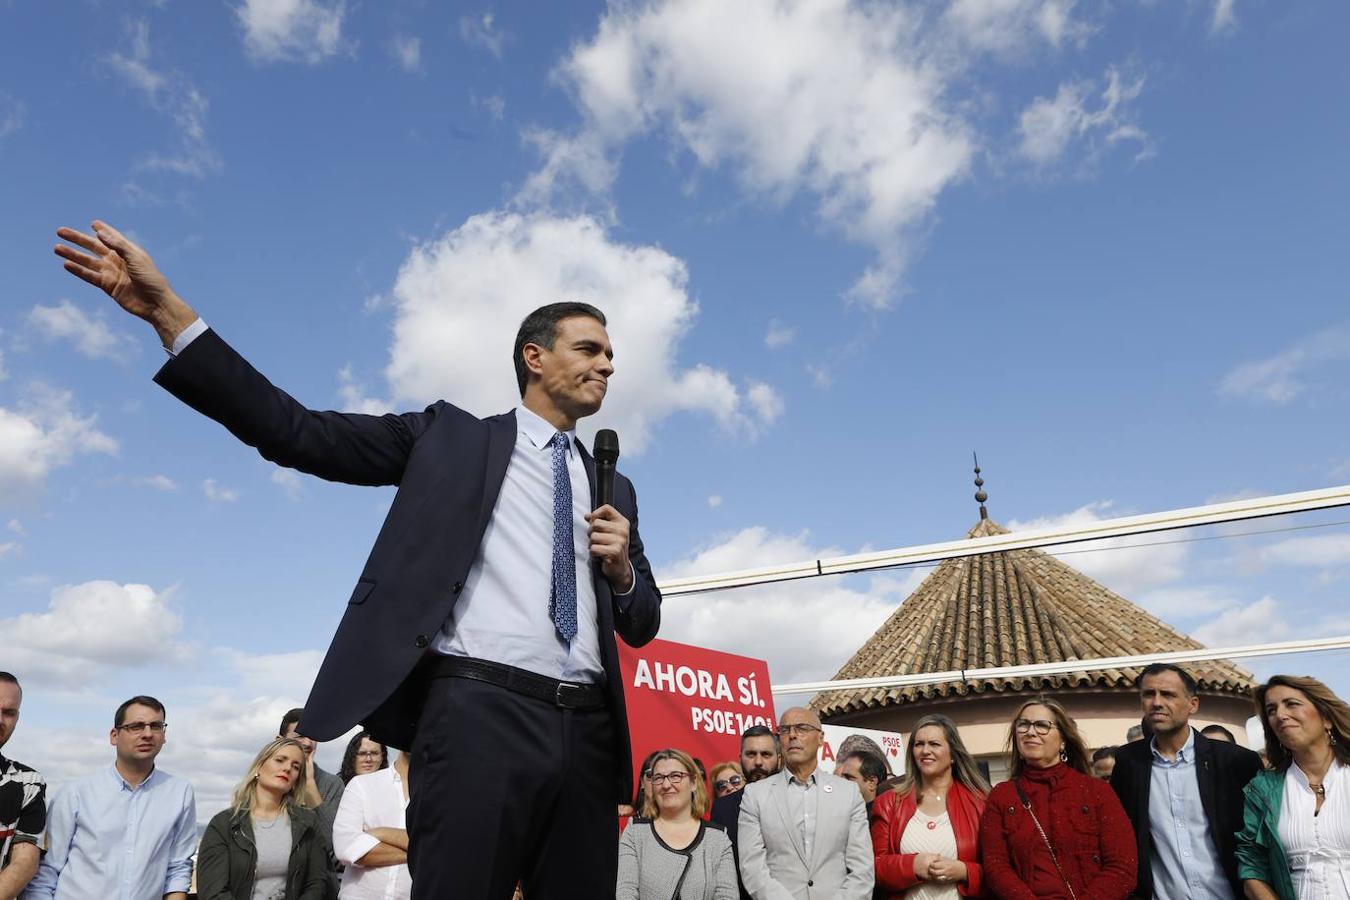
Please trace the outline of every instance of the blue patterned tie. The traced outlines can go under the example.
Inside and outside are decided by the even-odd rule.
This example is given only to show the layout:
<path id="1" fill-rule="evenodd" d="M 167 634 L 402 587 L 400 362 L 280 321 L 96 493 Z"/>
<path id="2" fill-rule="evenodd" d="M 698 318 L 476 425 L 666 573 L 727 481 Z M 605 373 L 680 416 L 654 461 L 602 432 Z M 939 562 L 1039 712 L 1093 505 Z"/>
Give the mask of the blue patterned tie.
<path id="1" fill-rule="evenodd" d="M 567 465 L 568 439 L 565 434 L 556 433 L 551 441 L 554 492 L 553 499 L 554 522 L 552 572 L 551 617 L 560 636 L 570 642 L 577 634 L 577 608 L 571 483 Z"/>

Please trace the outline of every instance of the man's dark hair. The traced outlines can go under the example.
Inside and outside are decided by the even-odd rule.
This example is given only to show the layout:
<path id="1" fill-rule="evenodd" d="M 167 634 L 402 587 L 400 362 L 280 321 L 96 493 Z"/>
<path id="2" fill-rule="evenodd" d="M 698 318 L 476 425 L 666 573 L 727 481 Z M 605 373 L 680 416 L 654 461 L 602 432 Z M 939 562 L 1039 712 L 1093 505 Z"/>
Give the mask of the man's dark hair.
<path id="1" fill-rule="evenodd" d="M 22 688 L 16 676 L 6 671 L 0 671 L 0 683 L 10 683 L 16 686 L 22 695 Z"/>
<path id="2" fill-rule="evenodd" d="M 1183 684 L 1185 690 L 1188 697 L 1194 697 L 1198 691 L 1198 685 L 1194 678 L 1184 669 L 1174 664 L 1161 662 L 1150 664 L 1142 670 L 1136 680 L 1136 688 L 1142 689 L 1142 685 L 1145 678 L 1162 674 L 1166 672 L 1172 672 L 1178 675 Z"/>
<path id="3" fill-rule="evenodd" d="M 879 785 L 887 776 L 885 761 L 873 753 L 861 750 L 852 750 L 836 760 L 836 767 L 841 764 L 851 759 L 857 759 L 859 763 L 859 772 L 864 779 L 875 779 Z"/>
<path id="4" fill-rule="evenodd" d="M 747 739 L 758 737 L 772 737 L 776 751 L 781 757 L 781 741 L 777 732 L 765 725 L 754 725 L 742 732 L 740 739 L 740 745 L 742 750 Z"/>
<path id="5" fill-rule="evenodd" d="M 293 708 L 286 712 L 282 719 L 279 727 L 278 736 L 284 737 L 292 724 L 297 724 L 303 716 L 304 708 Z"/>
<path id="6" fill-rule="evenodd" d="M 1108 747 L 1101 747 L 1094 751 L 1091 758 L 1093 763 L 1109 758 L 1114 759 L 1117 755 L 1117 747 L 1110 746 Z"/>
<path id="7" fill-rule="evenodd" d="M 580 316 L 595 319 L 603 326 L 607 326 L 607 319 L 600 310 L 589 304 L 578 302 L 558 302 L 541 307 L 533 311 L 522 321 L 516 337 L 513 350 L 515 370 L 520 394 L 524 396 L 528 380 L 528 371 L 521 352 L 527 343 L 533 343 L 546 349 L 552 349 L 556 340 L 558 323 L 567 318 Z"/>
<path id="8" fill-rule="evenodd" d="M 164 705 L 154 697 L 143 695 L 139 695 L 131 698 L 122 703 L 116 710 L 114 718 L 114 727 L 119 728 L 123 725 L 128 708 L 134 705 L 141 705 L 153 709 L 162 716 L 167 715 Z"/>
<path id="9" fill-rule="evenodd" d="M 1207 737 L 1213 737 L 1218 736 L 1230 742 L 1236 744 L 1236 739 L 1232 731 L 1221 725 L 1217 724 L 1211 724 L 1202 729 L 1200 733 Z"/>

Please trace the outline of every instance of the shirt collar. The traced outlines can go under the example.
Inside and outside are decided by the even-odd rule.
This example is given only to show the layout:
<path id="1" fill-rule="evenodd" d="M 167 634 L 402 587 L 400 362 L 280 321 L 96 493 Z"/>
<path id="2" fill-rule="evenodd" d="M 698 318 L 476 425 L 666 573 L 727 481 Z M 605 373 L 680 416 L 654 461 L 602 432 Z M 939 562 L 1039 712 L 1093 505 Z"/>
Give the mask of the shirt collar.
<path id="1" fill-rule="evenodd" d="M 522 405 L 517 407 L 515 411 L 519 431 L 523 432 L 535 448 L 541 450 L 547 448 L 558 430 L 553 425 L 532 411 Z M 569 456 L 573 452 L 576 439 L 576 430 L 574 428 L 563 433 L 567 435 Z"/>
<path id="2" fill-rule="evenodd" d="M 805 782 L 797 780 L 795 776 L 790 769 L 784 767 L 783 772 L 786 779 L 786 783 L 790 785 L 795 784 L 806 786 L 816 784 L 819 771 L 818 765 L 807 778 Z"/>
<path id="3" fill-rule="evenodd" d="M 1181 764 L 1194 762 L 1195 728 L 1188 728 L 1188 738 L 1185 744 L 1177 754 L 1175 764 Z M 1170 765 L 1175 763 L 1168 759 L 1159 752 L 1156 746 L 1156 736 L 1150 739 L 1150 748 L 1153 758 Z"/>
<path id="4" fill-rule="evenodd" d="M 115 763 L 109 766 L 108 770 L 115 783 L 122 789 L 131 792 L 135 792 L 139 790 L 147 788 L 156 777 L 158 773 L 158 769 L 154 767 L 144 780 L 137 786 L 130 785 L 118 770 Z"/>

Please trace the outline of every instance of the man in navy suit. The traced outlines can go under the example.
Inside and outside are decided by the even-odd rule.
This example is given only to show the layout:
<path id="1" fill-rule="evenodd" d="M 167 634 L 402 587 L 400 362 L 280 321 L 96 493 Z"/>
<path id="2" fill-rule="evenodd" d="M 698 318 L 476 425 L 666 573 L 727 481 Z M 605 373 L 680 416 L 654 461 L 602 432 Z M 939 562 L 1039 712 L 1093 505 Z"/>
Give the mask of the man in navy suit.
<path id="1" fill-rule="evenodd" d="M 361 722 L 377 740 L 412 752 L 408 855 L 416 898 L 509 898 L 518 881 L 531 899 L 613 896 L 617 865 L 617 805 L 632 794 L 630 751 L 615 633 L 636 647 L 652 639 L 659 628 L 660 598 L 638 534 L 633 484 L 616 474 L 613 503 L 591 511 L 596 466 L 574 435 L 577 420 L 600 410 L 614 366 L 603 313 L 583 303 L 551 304 L 527 316 L 517 336 L 513 358 L 523 403 L 512 412 L 482 420 L 442 400 L 414 414 L 374 416 L 311 411 L 271 384 L 211 330 L 173 290 L 146 253 L 109 225 L 95 221 L 92 235 L 63 227 L 56 251 L 68 271 L 108 293 L 122 308 L 152 324 L 171 357 L 154 380 L 278 464 L 336 481 L 399 488 L 307 701 L 300 731 L 318 741 L 331 740 Z"/>

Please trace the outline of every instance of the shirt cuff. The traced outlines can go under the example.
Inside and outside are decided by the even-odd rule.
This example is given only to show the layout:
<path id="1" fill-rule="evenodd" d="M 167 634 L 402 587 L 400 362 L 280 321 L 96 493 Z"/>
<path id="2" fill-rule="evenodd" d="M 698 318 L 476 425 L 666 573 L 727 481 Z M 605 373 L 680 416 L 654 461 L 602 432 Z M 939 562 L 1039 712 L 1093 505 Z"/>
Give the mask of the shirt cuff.
<path id="1" fill-rule="evenodd" d="M 626 612 L 630 605 L 636 589 L 636 573 L 630 559 L 630 586 L 625 592 L 613 594 L 614 599 L 618 600 L 620 612 Z"/>
<path id="2" fill-rule="evenodd" d="M 165 349 L 171 357 L 177 357 L 190 343 L 207 330 L 209 326 L 199 317 L 175 338 L 171 347 Z"/>
<path id="3" fill-rule="evenodd" d="M 334 853 L 344 865 L 358 865 L 358 861 L 375 848 L 379 846 L 381 842 L 369 833 L 363 831 L 353 836 L 349 841 L 342 841 L 342 848 Z"/>

